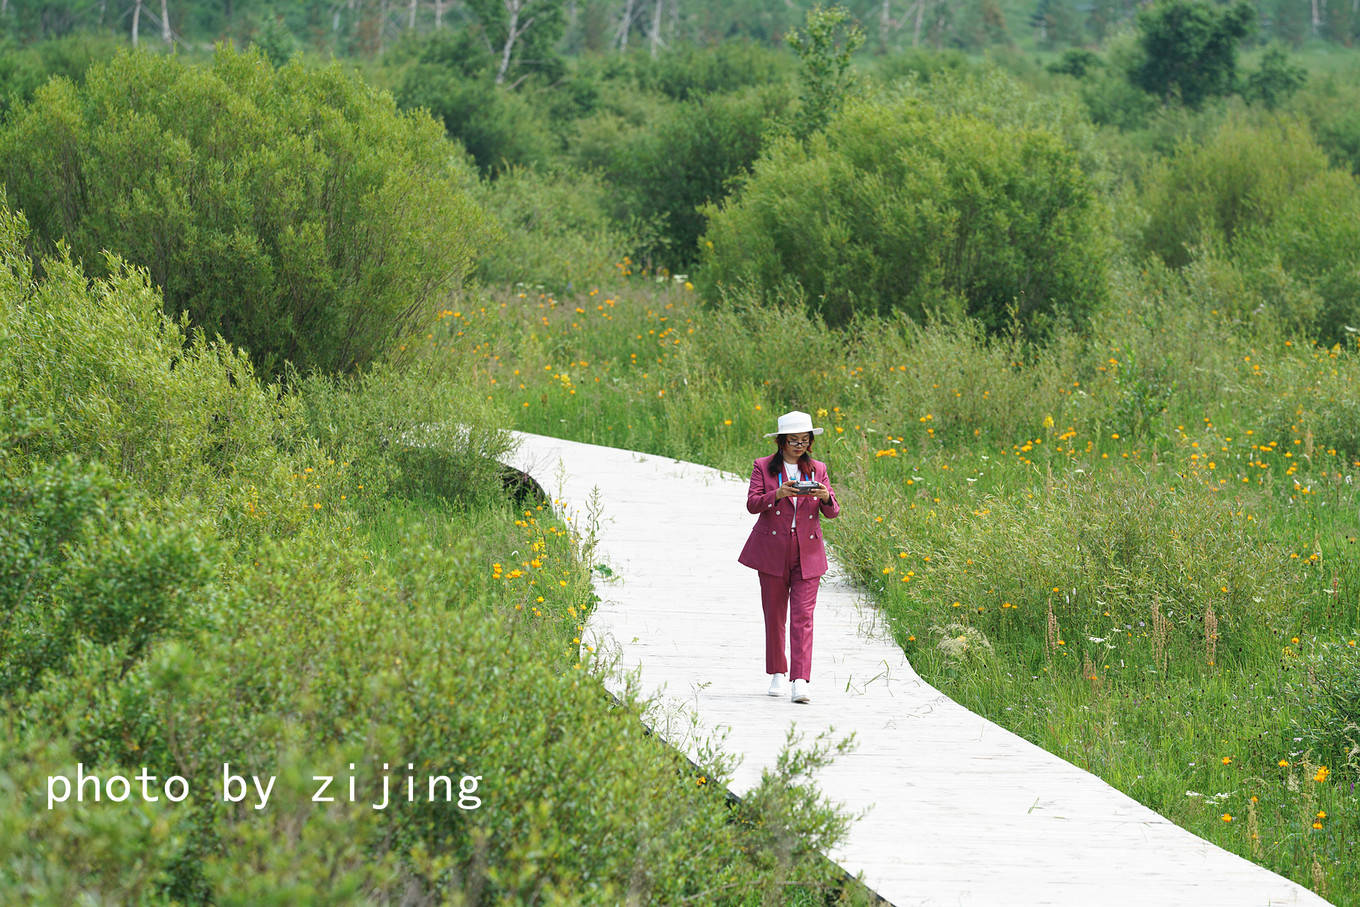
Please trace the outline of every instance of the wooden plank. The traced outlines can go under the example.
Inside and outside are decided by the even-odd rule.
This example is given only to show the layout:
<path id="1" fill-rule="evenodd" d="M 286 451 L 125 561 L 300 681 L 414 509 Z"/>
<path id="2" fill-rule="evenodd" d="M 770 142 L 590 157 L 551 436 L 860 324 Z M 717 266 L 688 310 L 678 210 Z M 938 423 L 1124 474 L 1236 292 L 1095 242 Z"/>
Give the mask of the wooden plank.
<path id="1" fill-rule="evenodd" d="M 507 463 L 531 475 L 554 497 L 558 511 L 585 531 L 592 492 L 599 501 L 596 557 L 614 571 L 616 578 L 595 583 L 601 601 L 587 623 L 585 642 L 618 655 L 621 670 L 636 672 L 654 730 L 692 758 L 703 740 L 722 739 L 724 751 L 741 756 L 731 788 L 739 796 L 754 788 L 764 768 L 772 768 L 790 726 L 809 740 L 822 730 L 856 735 L 856 748 L 815 776 L 822 793 L 862 816 L 830 857 L 894 905 L 1060 905 L 1119 904 L 1270 905 L 1327 903 L 1308 889 L 1193 835 L 1092 775 L 964 708 L 922 680 L 884 630 L 884 621 L 833 566 L 820 589 L 815 620 L 810 704 L 767 696 L 763 663 L 763 622 L 755 573 L 735 561 L 754 520 L 745 510 L 747 479 L 681 460 L 515 432 L 519 445 Z M 625 687 L 618 670 L 605 683 L 616 694 Z"/>

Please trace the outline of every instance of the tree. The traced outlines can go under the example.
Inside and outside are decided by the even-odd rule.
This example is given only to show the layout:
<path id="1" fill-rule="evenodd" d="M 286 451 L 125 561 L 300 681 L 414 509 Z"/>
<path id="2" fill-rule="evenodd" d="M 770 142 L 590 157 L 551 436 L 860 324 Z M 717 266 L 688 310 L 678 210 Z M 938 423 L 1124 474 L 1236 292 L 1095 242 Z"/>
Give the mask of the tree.
<path id="1" fill-rule="evenodd" d="M 450 292 L 470 273 L 476 250 L 487 240 L 484 218 L 465 191 L 473 176 L 435 121 L 423 113 L 400 113 L 393 100 L 337 66 L 309 69 L 295 61 L 276 70 L 259 52 L 240 54 L 222 46 L 210 66 L 191 66 L 172 56 L 129 51 L 91 69 L 81 87 L 54 78 L 0 127 L 0 183 L 8 186 L 13 202 L 26 213 L 44 252 L 62 242 L 96 274 L 106 249 L 148 270 L 172 317 L 186 310 L 195 324 L 249 350 L 262 371 L 279 374 L 288 360 L 299 370 L 345 371 L 370 362 L 395 338 L 429 321 Z"/>
<path id="2" fill-rule="evenodd" d="M 1256 16 L 1252 7 L 1243 0 L 1233 6 L 1220 9 L 1198 0 L 1163 0 L 1154 7 L 1144 9 L 1138 14 L 1139 39 L 1143 57 L 1130 73 L 1130 80 L 1139 88 L 1165 99 L 1177 98 L 1189 108 L 1198 109 L 1207 98 L 1229 94 L 1236 89 L 1236 67 L 1238 43 L 1253 31 Z"/>
<path id="3" fill-rule="evenodd" d="M 1030 18 L 1030 24 L 1036 29 L 1041 46 L 1050 49 L 1077 44 L 1083 39 L 1083 32 L 1076 5 L 1070 0 L 1039 0 L 1034 12 Z"/>
<path id="4" fill-rule="evenodd" d="M 1307 71 L 1302 67 L 1290 62 L 1285 52 L 1277 48 L 1272 48 L 1264 56 L 1257 71 L 1249 75 L 1243 94 L 1247 100 L 1261 103 L 1268 109 L 1273 110 L 1303 86 L 1307 78 Z"/>
<path id="5" fill-rule="evenodd" d="M 564 29 L 563 0 L 467 0 L 467 9 L 481 26 L 498 62 L 495 83 L 503 84 L 513 68 L 530 68 L 542 65 L 555 57 L 555 46 Z"/>
<path id="6" fill-rule="evenodd" d="M 939 109 L 908 97 L 886 103 L 857 98 L 805 143 L 787 135 L 771 143 L 738 193 L 720 207 L 707 205 L 708 231 L 701 245 L 703 291 L 715 297 L 725 290 L 748 288 L 765 300 L 800 294 L 830 324 L 846 324 L 856 312 L 884 314 L 898 309 L 919 320 L 943 313 L 974 316 L 994 332 L 1006 329 L 1010 311 L 1037 337 L 1058 321 L 1080 322 L 1106 294 L 1104 263 L 1108 249 L 1093 184 L 1078 166 L 1078 156 L 1057 134 L 1041 126 L 994 124 L 964 112 Z"/>
<path id="7" fill-rule="evenodd" d="M 840 106 L 854 82 L 853 76 L 848 72 L 852 55 L 864 42 L 864 33 L 857 24 L 845 24 L 849 14 L 845 7 L 837 6 L 826 9 L 818 5 L 807 13 L 804 28 L 791 31 L 786 39 L 801 60 L 804 91 L 801 97 L 803 108 L 796 132 L 804 137 L 823 128 Z"/>

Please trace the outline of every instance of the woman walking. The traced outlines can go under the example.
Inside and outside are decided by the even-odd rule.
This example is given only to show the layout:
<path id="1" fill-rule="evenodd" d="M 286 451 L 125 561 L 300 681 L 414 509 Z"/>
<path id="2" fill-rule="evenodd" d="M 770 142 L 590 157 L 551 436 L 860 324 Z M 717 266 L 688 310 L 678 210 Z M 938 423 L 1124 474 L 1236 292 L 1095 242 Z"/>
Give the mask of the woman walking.
<path id="1" fill-rule="evenodd" d="M 810 457 L 814 439 L 823 429 L 813 427 L 810 414 L 794 410 L 779 417 L 776 431 L 764 436 L 777 438 L 775 453 L 755 459 L 748 492 L 747 510 L 759 516 L 739 557 L 739 562 L 758 571 L 765 625 L 765 672 L 771 675 L 769 696 L 781 695 L 786 672 L 792 677 L 791 701 L 798 703 L 810 702 L 808 691 L 813 631 L 813 615 L 820 578 L 828 569 L 820 517 L 835 518 L 841 510 L 830 486 L 825 464 Z M 790 655 L 786 660 L 784 646 L 786 617 L 789 623 Z"/>

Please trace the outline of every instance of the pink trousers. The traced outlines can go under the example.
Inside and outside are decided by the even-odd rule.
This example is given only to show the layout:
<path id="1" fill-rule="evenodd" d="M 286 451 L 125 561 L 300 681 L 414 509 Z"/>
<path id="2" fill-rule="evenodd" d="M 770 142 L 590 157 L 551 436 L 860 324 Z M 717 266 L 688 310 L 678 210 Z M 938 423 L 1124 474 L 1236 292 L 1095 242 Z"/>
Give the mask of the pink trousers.
<path id="1" fill-rule="evenodd" d="M 800 679 L 810 682 L 810 666 L 813 636 L 813 616 L 820 577 L 806 579 L 802 577 L 796 537 L 789 532 L 785 570 L 779 575 L 758 572 L 765 625 L 766 673 L 789 673 L 789 680 Z M 790 658 L 785 658 L 785 622 L 790 614 Z"/>

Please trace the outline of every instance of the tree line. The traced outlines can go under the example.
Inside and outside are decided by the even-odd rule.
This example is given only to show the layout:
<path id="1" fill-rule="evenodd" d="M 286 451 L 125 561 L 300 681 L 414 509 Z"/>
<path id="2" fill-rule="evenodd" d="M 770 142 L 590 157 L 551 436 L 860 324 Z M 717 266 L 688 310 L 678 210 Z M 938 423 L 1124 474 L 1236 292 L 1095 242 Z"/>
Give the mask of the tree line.
<path id="1" fill-rule="evenodd" d="M 533 62 L 553 53 L 622 52 L 643 48 L 653 55 L 680 42 L 707 44 L 737 38 L 775 45 L 800 24 L 808 4 L 777 3 L 766 0 L 288 0 L 278 3 L 249 0 L 0 0 L 0 31 L 20 41 L 57 37 L 84 30 L 123 34 L 135 45 L 147 39 L 169 45 L 184 43 L 208 44 L 225 39 L 365 57 L 380 56 L 404 35 L 469 28 L 500 61 L 500 80 L 507 78 L 514 61 Z M 1050 49 L 1101 44 L 1133 22 L 1139 10 L 1152 4 L 1135 0 L 849 0 L 844 5 L 867 34 L 867 49 L 880 53 L 910 47 L 951 48 L 969 51 L 1020 44 Z M 1360 35 L 1360 0 L 1253 0 L 1249 7 L 1261 37 L 1297 47 L 1311 38 L 1351 46 Z"/>

